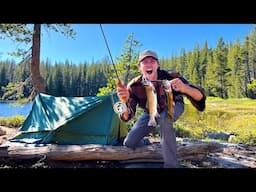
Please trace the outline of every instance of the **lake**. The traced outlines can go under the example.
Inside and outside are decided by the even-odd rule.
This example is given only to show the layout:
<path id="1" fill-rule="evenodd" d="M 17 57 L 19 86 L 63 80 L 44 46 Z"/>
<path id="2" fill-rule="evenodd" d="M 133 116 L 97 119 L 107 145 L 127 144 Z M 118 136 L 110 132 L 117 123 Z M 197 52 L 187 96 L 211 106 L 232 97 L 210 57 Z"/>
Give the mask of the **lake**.
<path id="1" fill-rule="evenodd" d="M 15 105 L 12 103 L 0 103 L 0 117 L 9 117 L 18 115 L 27 116 L 29 113 L 32 107 L 32 103 L 30 103 L 22 105 Z"/>

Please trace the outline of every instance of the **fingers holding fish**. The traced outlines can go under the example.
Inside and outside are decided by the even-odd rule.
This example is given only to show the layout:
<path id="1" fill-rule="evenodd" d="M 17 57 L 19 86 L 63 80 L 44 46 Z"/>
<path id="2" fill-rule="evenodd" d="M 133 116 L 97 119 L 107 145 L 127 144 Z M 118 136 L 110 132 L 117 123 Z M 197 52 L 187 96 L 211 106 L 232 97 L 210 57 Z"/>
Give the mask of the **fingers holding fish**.
<path id="1" fill-rule="evenodd" d="M 176 91 L 184 92 L 183 91 L 185 88 L 185 84 L 178 78 L 176 78 L 170 81 L 171 83 L 172 88 Z"/>

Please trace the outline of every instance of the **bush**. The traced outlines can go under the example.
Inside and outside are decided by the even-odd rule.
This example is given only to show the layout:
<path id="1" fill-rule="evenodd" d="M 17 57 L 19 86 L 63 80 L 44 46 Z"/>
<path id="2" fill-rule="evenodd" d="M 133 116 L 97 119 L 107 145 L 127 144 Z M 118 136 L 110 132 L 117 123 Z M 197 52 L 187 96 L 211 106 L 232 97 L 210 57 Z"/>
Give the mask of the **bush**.
<path id="1" fill-rule="evenodd" d="M 25 120 L 25 117 L 23 116 L 19 116 L 19 115 L 17 116 L 10 117 L 4 118 L 0 118 L 0 125 L 10 127 L 14 127 L 16 128 L 21 126 Z"/>

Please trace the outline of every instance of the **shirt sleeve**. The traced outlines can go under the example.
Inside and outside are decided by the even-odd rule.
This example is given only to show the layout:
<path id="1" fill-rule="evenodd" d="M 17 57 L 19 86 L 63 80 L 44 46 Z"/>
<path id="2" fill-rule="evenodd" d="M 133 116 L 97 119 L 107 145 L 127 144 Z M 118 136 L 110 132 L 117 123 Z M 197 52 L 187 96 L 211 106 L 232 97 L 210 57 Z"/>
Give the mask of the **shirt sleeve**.
<path id="1" fill-rule="evenodd" d="M 191 96 L 187 95 L 186 96 L 190 101 L 193 106 L 198 110 L 200 111 L 204 111 L 205 109 L 205 107 L 206 95 L 204 91 L 201 87 L 189 84 L 189 86 L 190 86 L 200 91 L 203 96 L 201 100 L 198 101 L 192 98 Z"/>
<path id="2" fill-rule="evenodd" d="M 191 103 L 196 109 L 200 111 L 204 111 L 205 110 L 205 106 L 206 96 L 205 91 L 201 87 L 190 84 L 187 80 L 178 73 L 173 73 L 176 75 L 174 76 L 172 75 L 173 78 L 180 78 L 182 82 L 189 85 L 189 86 L 194 88 L 200 91 L 203 96 L 201 100 L 198 101 L 194 99 L 190 96 L 185 94 L 185 96 L 189 99 Z"/>

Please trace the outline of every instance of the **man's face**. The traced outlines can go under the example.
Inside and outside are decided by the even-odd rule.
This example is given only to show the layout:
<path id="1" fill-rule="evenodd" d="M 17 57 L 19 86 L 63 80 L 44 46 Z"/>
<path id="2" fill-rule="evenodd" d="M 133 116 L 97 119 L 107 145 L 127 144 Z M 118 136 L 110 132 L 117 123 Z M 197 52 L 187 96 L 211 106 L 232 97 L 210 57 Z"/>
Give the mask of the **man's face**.
<path id="1" fill-rule="evenodd" d="M 157 76 L 157 70 L 159 66 L 158 62 L 155 58 L 151 57 L 147 57 L 141 61 L 139 67 L 140 70 L 144 77 L 145 76 L 147 79 L 152 80 L 156 80 Z"/>

